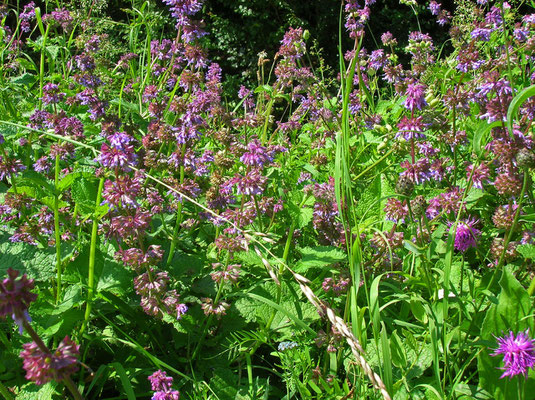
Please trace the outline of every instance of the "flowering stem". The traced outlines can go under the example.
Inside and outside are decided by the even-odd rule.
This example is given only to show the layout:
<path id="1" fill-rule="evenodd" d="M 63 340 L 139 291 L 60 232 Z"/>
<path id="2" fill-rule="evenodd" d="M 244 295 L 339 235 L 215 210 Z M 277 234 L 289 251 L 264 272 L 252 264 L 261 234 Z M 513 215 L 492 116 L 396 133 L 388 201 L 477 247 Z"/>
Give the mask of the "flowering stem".
<path id="1" fill-rule="evenodd" d="M 504 242 L 504 248 L 502 251 L 496 270 L 500 269 L 504 262 L 507 249 L 512 237 L 519 218 L 525 194 L 529 179 L 529 172 L 527 168 L 524 169 L 523 183 L 519 200 L 517 209 L 516 209 L 514 217 L 513 222 L 509 230 Z M 490 282 L 493 283 L 494 278 L 495 274 L 494 274 Z M 489 283 L 489 288 L 491 287 Z"/>
<path id="2" fill-rule="evenodd" d="M 195 359 L 198 353 L 206 335 L 206 332 L 213 318 L 214 314 L 210 314 L 208 317 L 204 326 L 199 340 L 191 358 Z M 215 299 L 212 303 L 216 306 L 220 298 L 224 284 L 224 280 L 221 280 Z M 228 256 L 227 258 L 227 262 L 225 263 L 225 267 L 228 266 Z"/>
<path id="3" fill-rule="evenodd" d="M 176 219 L 169 251 L 168 257 L 166 261 L 166 266 L 168 266 L 171 262 L 173 258 L 176 247 L 178 240 L 178 233 L 182 219 L 182 202 L 179 202 L 178 206 Z"/>
<path id="4" fill-rule="evenodd" d="M 62 275 L 61 252 L 61 239 L 59 219 L 59 193 L 58 189 L 59 183 L 60 158 L 59 154 L 56 154 L 55 161 L 55 184 L 54 207 L 54 229 L 55 237 L 56 259 L 57 280 L 56 297 L 56 304 L 61 301 L 62 281 Z"/>
<path id="5" fill-rule="evenodd" d="M 65 385 L 69 390 L 73 396 L 75 400 L 84 400 L 83 396 L 80 393 L 74 382 L 72 380 L 70 376 L 68 376 L 62 380 Z"/>
<path id="6" fill-rule="evenodd" d="M 83 334 L 88 323 L 91 312 L 93 298 L 94 294 L 95 278 L 95 271 L 96 249 L 98 241 L 98 219 L 96 215 L 96 208 L 100 205 L 102 192 L 104 183 L 104 178 L 100 178 L 96 201 L 95 202 L 95 211 L 93 216 L 91 238 L 88 269 L 88 287 L 86 307 L 84 321 L 80 330 L 80 335 Z"/>

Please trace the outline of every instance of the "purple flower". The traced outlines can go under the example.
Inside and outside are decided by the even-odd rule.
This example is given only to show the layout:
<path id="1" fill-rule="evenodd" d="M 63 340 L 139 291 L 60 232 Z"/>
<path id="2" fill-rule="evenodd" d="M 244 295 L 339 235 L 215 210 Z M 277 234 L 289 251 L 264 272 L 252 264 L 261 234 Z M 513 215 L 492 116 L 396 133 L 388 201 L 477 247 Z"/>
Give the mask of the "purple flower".
<path id="1" fill-rule="evenodd" d="M 147 378 L 151 383 L 151 389 L 155 392 L 151 400 L 179 400 L 179 392 L 170 388 L 173 382 L 173 378 L 168 376 L 166 372 L 161 370 L 160 369 Z"/>
<path id="2" fill-rule="evenodd" d="M 272 159 L 269 155 L 266 150 L 257 139 L 253 139 L 248 145 L 248 151 L 243 154 L 240 159 L 245 165 L 254 166 L 261 166 L 272 161 Z"/>
<path id="3" fill-rule="evenodd" d="M 490 36 L 492 32 L 492 30 L 488 28 L 475 28 L 471 33 L 471 37 L 474 39 L 481 41 L 487 42 L 490 40 Z"/>
<path id="4" fill-rule="evenodd" d="M 42 100 L 45 105 L 59 103 L 64 98 L 66 94 L 64 93 L 60 93 L 59 90 L 59 86 L 56 84 L 51 83 L 47 83 L 43 88 L 43 95 Z"/>
<path id="5" fill-rule="evenodd" d="M 34 283 L 33 279 L 28 279 L 26 274 L 24 274 L 19 278 L 19 271 L 8 268 L 7 272 L 8 276 L 0 284 L 0 317 L 10 315 L 19 327 L 20 334 L 22 331 L 23 322 L 31 320 L 27 311 L 30 304 L 37 299 L 37 294 L 30 292 L 34 287 Z"/>
<path id="6" fill-rule="evenodd" d="M 123 170 L 127 172 L 131 169 L 130 167 L 134 162 L 137 158 L 134 152 L 134 149 L 132 145 L 127 145 L 122 149 L 114 147 L 110 147 L 108 144 L 104 143 L 101 148 L 101 154 L 95 160 L 99 162 L 105 167 L 112 169 L 118 168 Z"/>
<path id="7" fill-rule="evenodd" d="M 21 20 L 21 26 L 20 24 L 21 31 L 25 32 L 29 32 L 30 30 L 30 25 L 29 21 L 34 19 L 35 17 L 35 4 L 33 1 L 24 6 L 23 13 L 22 11 L 19 15 L 19 19 Z"/>
<path id="8" fill-rule="evenodd" d="M 454 248 L 464 253 L 468 248 L 472 247 L 476 247 L 477 238 L 480 234 L 480 231 L 474 227 L 478 220 L 468 219 L 464 221 L 461 221 L 457 224 L 455 240 L 454 244 Z"/>
<path id="9" fill-rule="evenodd" d="M 44 352 L 35 342 L 27 343 L 23 345 L 24 350 L 20 353 L 20 357 L 23 358 L 23 366 L 26 371 L 26 378 L 33 381 L 38 385 L 44 384 L 52 380 L 60 381 L 69 376 L 78 370 L 77 362 L 77 358 L 79 354 L 79 346 L 67 336 L 66 336 L 59 345 L 57 349 L 52 353 Z"/>
<path id="10" fill-rule="evenodd" d="M 397 41 L 393 36 L 391 32 L 387 31 L 381 35 L 381 40 L 384 46 L 392 46 L 398 43 L 397 42 Z"/>
<path id="11" fill-rule="evenodd" d="M 423 119 L 421 115 L 420 117 L 412 118 L 403 117 L 398 126 L 399 130 L 396 134 L 396 138 L 402 136 L 408 141 L 412 139 L 416 139 L 425 138 L 425 136 L 422 132 L 424 131 Z"/>
<path id="12" fill-rule="evenodd" d="M 425 91 L 426 87 L 422 84 L 417 82 L 415 83 L 410 83 L 407 88 L 406 91 L 407 98 L 404 102 L 404 106 L 408 109 L 412 111 L 416 109 L 421 109 L 428 104 L 425 99 Z"/>
<path id="13" fill-rule="evenodd" d="M 279 55 L 291 60 L 296 60 L 302 57 L 306 50 L 306 46 L 303 40 L 303 33 L 302 28 L 293 29 L 291 26 L 285 34 L 281 42 L 281 46 L 278 53 Z"/>
<path id="14" fill-rule="evenodd" d="M 499 346 L 491 355 L 496 356 L 501 354 L 503 355 L 504 367 L 500 368 L 505 371 L 500 378 L 508 377 L 511 378 L 516 375 L 522 374 L 526 379 L 528 374 L 528 369 L 535 367 L 535 350 L 534 346 L 535 340 L 529 338 L 529 329 L 524 332 L 519 332 L 516 338 L 511 330 L 507 336 L 496 338 Z"/>
<path id="15" fill-rule="evenodd" d="M 431 12 L 432 15 L 438 15 L 441 9 L 441 4 L 435 1 L 436 0 L 431 0 L 429 3 L 429 7 L 428 7 Z"/>

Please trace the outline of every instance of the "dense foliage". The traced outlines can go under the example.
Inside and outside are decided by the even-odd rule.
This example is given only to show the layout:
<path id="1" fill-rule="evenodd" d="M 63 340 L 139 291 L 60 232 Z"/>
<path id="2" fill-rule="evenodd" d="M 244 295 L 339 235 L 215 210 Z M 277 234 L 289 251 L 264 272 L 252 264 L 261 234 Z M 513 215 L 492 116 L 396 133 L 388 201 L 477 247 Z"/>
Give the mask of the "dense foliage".
<path id="1" fill-rule="evenodd" d="M 269 35 L 280 36 L 278 49 L 250 55 L 245 44 L 241 54 L 256 62 L 242 65 L 239 57 L 227 61 L 237 69 L 249 64 L 249 86 L 224 90 L 224 71 L 209 55 L 219 57 L 242 41 L 243 30 L 225 27 L 221 5 L 218 16 L 199 0 L 136 1 L 112 14 L 105 1 L 82 1 L 77 11 L 53 2 L 0 7 L 0 236 L 0 394 L 7 399 L 288 399 L 528 399 L 535 386 L 534 266 L 535 250 L 534 146 L 535 84 L 535 12 L 524 2 L 457 1 L 451 10 L 433 0 L 419 5 L 413 0 L 403 0 L 397 5 L 416 27 L 404 38 L 396 29 L 370 23 L 386 11 L 373 1 L 346 0 L 342 6 L 339 53 L 322 52 L 308 29 L 276 23 Z M 210 20 L 228 39 L 219 50 L 206 34 Z M 433 23 L 438 36 L 449 30 L 449 40 L 435 42 L 425 27 Z M 240 10 L 239 2 L 228 2 L 228 13 Z M 263 25 L 247 27 L 262 33 Z"/>

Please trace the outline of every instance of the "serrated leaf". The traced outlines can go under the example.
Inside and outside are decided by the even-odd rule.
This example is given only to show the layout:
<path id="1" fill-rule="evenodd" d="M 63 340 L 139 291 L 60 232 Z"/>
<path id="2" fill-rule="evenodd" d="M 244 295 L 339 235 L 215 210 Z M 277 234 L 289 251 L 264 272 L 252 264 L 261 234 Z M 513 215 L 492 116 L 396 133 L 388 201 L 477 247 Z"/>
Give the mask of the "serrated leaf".
<path id="1" fill-rule="evenodd" d="M 22 273 L 27 273 L 29 277 L 39 281 L 46 281 L 55 278 L 55 250 L 52 248 L 40 249 L 34 246 L 24 243 L 12 243 L 9 239 L 9 235 L 5 234 L 0 237 L 0 272 L 1 276 L 5 275 L 8 268 L 18 269 Z"/>
<path id="2" fill-rule="evenodd" d="M 526 259 L 528 259 L 535 260 L 535 245 L 529 244 L 522 244 L 524 245 L 520 245 L 515 249 Z"/>
<path id="3" fill-rule="evenodd" d="M 210 381 L 210 387 L 217 397 L 221 400 L 235 400 L 236 396 L 238 392 L 237 388 L 238 384 L 238 377 L 229 369 L 223 369 L 219 368 L 214 371 L 214 375 Z"/>
<path id="4" fill-rule="evenodd" d="M 37 80 L 37 77 L 34 75 L 27 72 L 23 74 L 15 77 L 13 77 L 10 79 L 13 84 L 21 85 L 26 86 L 30 86 L 34 84 Z"/>
<path id="5" fill-rule="evenodd" d="M 346 253 L 332 246 L 319 246 L 317 247 L 310 247 L 302 248 L 299 250 L 302 256 L 301 260 L 296 263 L 295 272 L 302 273 L 311 268 L 319 268 L 328 266 L 338 262 L 342 262 L 348 259 Z"/>
<path id="6" fill-rule="evenodd" d="M 380 202 L 382 191 L 382 181 L 381 176 L 377 176 L 372 182 L 364 191 L 358 202 L 356 209 L 357 215 L 362 218 L 365 217 L 367 218 L 371 216 L 377 218 L 380 214 Z"/>
<path id="7" fill-rule="evenodd" d="M 37 400 L 35 399 L 44 400 L 53 400 L 53 395 L 59 395 L 56 389 L 57 383 L 53 381 L 45 384 L 41 386 L 37 386 L 37 385 L 33 383 L 29 383 L 23 386 L 19 392 L 16 397 L 17 400 Z"/>

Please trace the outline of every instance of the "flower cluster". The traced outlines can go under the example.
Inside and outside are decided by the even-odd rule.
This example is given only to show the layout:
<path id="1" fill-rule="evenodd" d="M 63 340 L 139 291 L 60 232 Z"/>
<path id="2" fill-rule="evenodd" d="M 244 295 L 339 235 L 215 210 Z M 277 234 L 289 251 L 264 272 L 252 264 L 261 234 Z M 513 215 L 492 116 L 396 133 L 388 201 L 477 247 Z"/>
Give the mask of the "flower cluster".
<path id="1" fill-rule="evenodd" d="M 180 396 L 177 390 L 172 389 L 173 378 L 167 375 L 166 371 L 158 370 L 148 377 L 151 384 L 151 388 L 154 393 L 151 400 L 179 400 Z"/>

